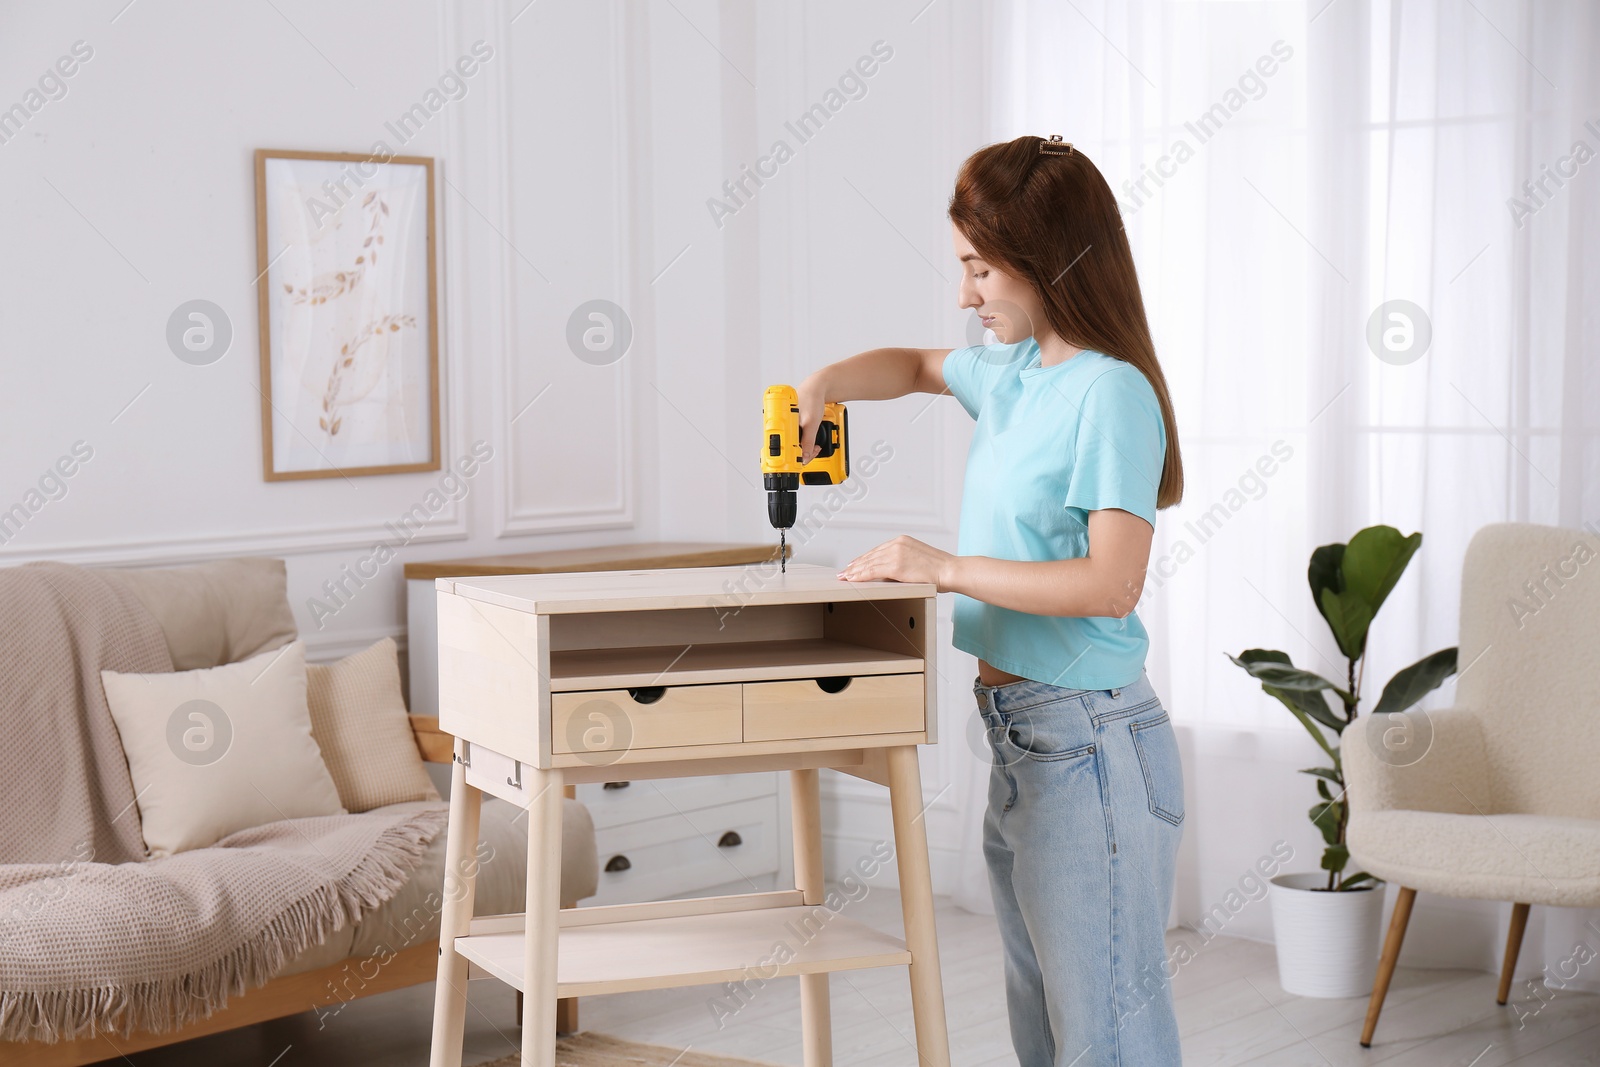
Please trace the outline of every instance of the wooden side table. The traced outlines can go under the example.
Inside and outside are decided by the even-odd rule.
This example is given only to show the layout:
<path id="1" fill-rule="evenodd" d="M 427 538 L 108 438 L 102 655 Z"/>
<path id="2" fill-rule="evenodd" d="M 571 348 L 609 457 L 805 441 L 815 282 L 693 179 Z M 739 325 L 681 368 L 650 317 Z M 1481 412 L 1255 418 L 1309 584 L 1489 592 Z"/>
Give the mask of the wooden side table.
<path id="1" fill-rule="evenodd" d="M 407 664 L 411 713 L 437 716 L 437 626 L 435 581 L 440 578 L 479 577 L 503 575 L 744 565 L 762 563 L 779 558 L 776 543 L 736 543 L 685 541 L 654 541 L 435 560 L 409 561 L 403 566 L 407 590 Z"/>
<path id="2" fill-rule="evenodd" d="M 437 581 L 441 729 L 456 737 L 431 1065 L 460 1067 L 468 977 L 490 976 L 521 990 L 523 1067 L 554 1067 L 557 999 L 644 989 L 799 976 L 806 1067 L 831 1064 L 829 972 L 881 966 L 908 967 L 919 1058 L 934 1067 L 950 1064 L 916 746 L 937 743 L 934 689 L 935 587 L 928 583 L 840 582 L 830 567 L 792 564 L 784 575 L 769 565 L 444 579 Z M 790 890 L 564 909 L 558 903 L 562 795 L 565 784 L 614 779 L 620 764 L 636 780 L 786 769 L 791 785 L 796 886 Z M 906 939 L 886 935 L 829 907 L 825 899 L 818 783 L 825 766 L 889 787 Z M 528 894 L 524 913 L 478 917 L 473 908 L 478 812 L 484 791 L 529 810 Z"/>

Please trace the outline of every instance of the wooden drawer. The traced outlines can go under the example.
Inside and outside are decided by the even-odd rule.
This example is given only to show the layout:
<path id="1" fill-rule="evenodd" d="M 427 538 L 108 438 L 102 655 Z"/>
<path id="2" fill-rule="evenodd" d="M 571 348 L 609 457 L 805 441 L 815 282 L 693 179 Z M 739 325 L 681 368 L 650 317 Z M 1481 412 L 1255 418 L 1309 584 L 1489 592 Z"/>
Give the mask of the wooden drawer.
<path id="1" fill-rule="evenodd" d="M 601 870 L 596 895 L 583 903 L 593 905 L 663 899 L 743 879 L 756 879 L 778 871 L 778 810 L 775 796 L 679 813 L 675 812 L 652 819 L 597 831 L 596 842 Z"/>
<path id="2" fill-rule="evenodd" d="M 924 727 L 925 681 L 923 673 L 908 674 L 866 675 L 845 679 L 809 679 L 743 683 L 743 740 L 756 741 L 922 731 Z"/>
<path id="3" fill-rule="evenodd" d="M 636 749 L 740 742 L 742 731 L 741 685 L 719 684 L 560 692 L 551 694 L 552 723 L 551 749 L 553 753 L 618 753 Z"/>

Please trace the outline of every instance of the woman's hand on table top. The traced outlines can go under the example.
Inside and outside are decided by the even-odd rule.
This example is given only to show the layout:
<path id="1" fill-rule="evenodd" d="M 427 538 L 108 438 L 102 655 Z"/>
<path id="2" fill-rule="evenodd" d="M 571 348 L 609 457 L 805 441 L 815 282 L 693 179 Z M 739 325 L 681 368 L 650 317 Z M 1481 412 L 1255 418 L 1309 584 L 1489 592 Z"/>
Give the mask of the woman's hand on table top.
<path id="1" fill-rule="evenodd" d="M 931 583 L 941 592 L 949 591 L 952 568 L 959 557 L 906 535 L 902 535 L 881 544 L 857 557 L 841 569 L 837 576 L 846 581 L 863 581 L 884 580 Z"/>

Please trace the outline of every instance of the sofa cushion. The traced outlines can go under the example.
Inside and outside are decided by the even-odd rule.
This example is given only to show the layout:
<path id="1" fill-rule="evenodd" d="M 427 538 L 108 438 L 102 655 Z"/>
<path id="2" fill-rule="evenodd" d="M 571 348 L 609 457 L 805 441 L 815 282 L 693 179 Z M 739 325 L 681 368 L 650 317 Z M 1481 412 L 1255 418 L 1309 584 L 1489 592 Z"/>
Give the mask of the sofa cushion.
<path id="1" fill-rule="evenodd" d="M 307 704 L 303 642 L 297 642 L 234 664 L 199 670 L 146 674 L 99 672 L 135 790 L 146 848 L 153 857 L 209 846 L 232 832 L 284 819 L 346 813 L 312 734 Z"/>
<path id="2" fill-rule="evenodd" d="M 281 558 L 243 557 L 168 568 L 106 568 L 99 572 L 134 596 L 156 617 L 166 636 L 175 671 L 182 671 L 213 667 L 246 659 L 260 652 L 280 648 L 297 638 L 297 628 L 287 595 L 286 566 Z"/>
<path id="3" fill-rule="evenodd" d="M 329 665 L 307 665 L 307 692 L 312 731 L 345 808 L 360 813 L 388 804 L 425 800 L 438 802 L 440 795 L 426 772 L 409 720 L 401 692 L 396 643 L 387 636 L 370 647 Z"/>

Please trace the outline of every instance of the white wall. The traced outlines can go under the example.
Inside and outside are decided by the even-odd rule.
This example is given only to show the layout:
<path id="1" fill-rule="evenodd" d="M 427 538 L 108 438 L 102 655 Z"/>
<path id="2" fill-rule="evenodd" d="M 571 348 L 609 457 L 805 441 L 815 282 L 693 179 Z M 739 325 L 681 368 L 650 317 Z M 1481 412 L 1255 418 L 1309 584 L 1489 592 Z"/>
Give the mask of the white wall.
<path id="1" fill-rule="evenodd" d="M 402 628 L 400 564 L 409 560 L 668 537 L 767 540 L 762 499 L 748 488 L 750 461 L 734 471 L 719 454 L 751 456 L 760 369 L 752 365 L 735 396 L 725 376 L 728 329 L 743 329 L 740 356 L 747 359 L 759 310 L 721 286 L 723 250 L 700 201 L 721 179 L 720 81 L 715 62 L 683 60 L 721 30 L 715 4 L 652 8 L 618 3 L 424 2 L 324 5 L 291 0 L 275 5 L 45 5 L 8 9 L 0 34 L 1 97 L 9 104 L 77 40 L 93 53 L 52 100 L 0 148 L 0 186 L 9 210 L 0 280 L 6 418 L 0 421 L 0 502 L 14 503 L 80 438 L 94 457 L 0 549 L 0 561 L 179 562 L 252 552 L 288 558 L 292 598 L 308 641 L 332 651 Z M 262 481 L 252 150 L 263 147 L 365 152 L 380 138 L 396 150 L 437 158 L 445 465 L 484 439 L 496 456 L 368 588 L 319 630 L 306 601 L 387 533 L 384 527 L 438 484 L 438 473 L 272 483 Z M 621 363 L 600 368 L 576 359 L 564 341 L 569 313 L 593 297 L 617 301 L 634 318 L 635 344 Z M 223 306 L 235 332 L 227 357 L 208 367 L 178 361 L 164 344 L 166 318 L 178 304 L 198 296 Z M 418 135 L 401 147 L 386 128 L 479 40 L 495 53 Z M 693 249 L 650 286 L 669 257 L 692 238 Z"/>
<path id="2" fill-rule="evenodd" d="M 953 169 L 972 147 L 977 71 L 961 59 L 962 14 L 945 5 L 881 12 L 843 3 L 767 6 L 685 0 L 672 5 L 509 0 L 218 6 L 192 3 L 14 5 L 0 19 L 0 100 L 9 105 L 78 40 L 93 53 L 0 150 L 0 189 L 7 220 L 0 275 L 4 416 L 0 421 L 0 502 L 9 507 L 80 439 L 94 454 L 0 549 L 0 561 L 169 564 L 247 553 L 285 557 L 297 619 L 317 659 L 404 632 L 403 561 L 647 539 L 771 540 L 755 455 L 761 389 L 877 344 L 962 344 L 944 205 Z M 253 151 L 261 147 L 366 152 L 381 138 L 395 151 L 437 158 L 444 462 L 483 439 L 496 451 L 468 489 L 320 628 L 308 601 L 388 534 L 384 526 L 438 485 L 438 473 L 267 483 L 262 480 Z M 893 450 L 881 473 L 797 546 L 799 560 L 837 564 L 904 530 L 952 549 L 968 421 L 946 400 L 927 411 L 917 399 L 853 410 L 854 448 Z M 881 789 L 842 776 L 831 781 L 829 846 L 844 864 L 889 830 Z M 208 367 L 181 363 L 165 345 L 165 321 L 178 304 L 200 297 L 223 307 L 234 331 L 228 355 Z M 572 309 L 594 297 L 626 309 L 636 338 L 621 362 L 599 368 L 574 357 L 564 338 Z M 494 50 L 466 88 L 403 147 L 385 129 L 480 39 Z M 720 227 L 706 204 L 782 138 L 796 154 Z M 970 703 L 971 658 L 952 652 L 943 659 L 948 737 L 959 742 Z M 826 95 L 881 40 L 859 100 Z M 957 754 L 948 744 L 925 753 L 925 784 L 937 795 Z M 818 102 L 838 109 L 804 144 L 786 125 Z M 942 866 L 952 809 L 935 802 L 929 833 Z"/>
<path id="3" fill-rule="evenodd" d="M 248 553 L 287 557 L 292 598 L 306 638 L 327 655 L 396 631 L 403 616 L 399 563 L 392 564 L 319 631 L 305 603 L 321 586 L 390 533 L 384 527 L 438 484 L 440 473 L 269 483 L 262 479 L 252 153 L 258 147 L 367 151 L 381 137 L 396 151 L 440 158 L 441 175 L 475 191 L 462 134 L 488 108 L 508 59 L 503 41 L 466 90 L 403 146 L 386 131 L 484 31 L 427 2 L 390 5 L 241 7 L 197 3 L 115 6 L 79 4 L 11 8 L 0 41 L 7 104 L 27 88 L 22 74 L 43 69 L 80 39 L 94 51 L 69 82 L 68 94 L 39 111 L 0 151 L 0 187 L 7 203 L 8 229 L 0 271 L 5 397 L 0 499 L 11 505 L 74 440 L 88 441 L 94 456 L 0 551 L 5 564 L 48 557 L 73 562 L 179 562 Z M 498 359 L 482 321 L 493 294 L 476 284 L 496 266 L 463 225 L 469 212 L 448 195 L 441 198 L 443 418 L 446 463 L 492 432 L 485 417 Z M 490 475 L 510 464 L 503 448 L 467 496 L 439 513 L 401 558 L 475 550 L 495 542 Z M 227 356 L 207 367 L 177 360 L 165 343 L 166 318 L 178 304 L 198 297 L 225 310 L 234 332 Z"/>

